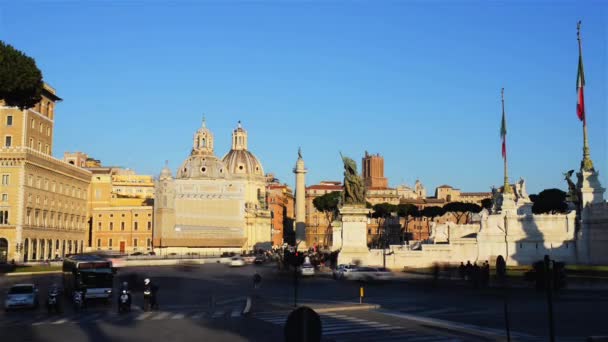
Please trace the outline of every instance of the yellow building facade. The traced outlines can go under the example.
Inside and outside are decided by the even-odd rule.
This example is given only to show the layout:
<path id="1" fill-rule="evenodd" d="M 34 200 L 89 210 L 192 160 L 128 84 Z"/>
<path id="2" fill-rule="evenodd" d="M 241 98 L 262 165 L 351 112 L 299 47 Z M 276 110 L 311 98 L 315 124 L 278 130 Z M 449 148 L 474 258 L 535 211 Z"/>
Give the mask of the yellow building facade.
<path id="1" fill-rule="evenodd" d="M 99 160 L 96 160 L 81 152 L 66 152 L 63 160 L 70 164 L 82 166 L 91 173 L 88 201 L 89 224 L 86 245 L 86 251 L 109 251 L 124 254 L 137 252 L 146 253 L 152 251 L 154 180 L 152 176 L 136 174 L 133 170 L 116 167 L 104 167 Z"/>
<path id="2" fill-rule="evenodd" d="M 0 102 L 0 198 L 0 262 L 14 261 L 19 262 L 47 260 L 83 251 L 87 234 L 87 202 L 91 173 L 61 160 L 52 157 L 55 105 L 60 99 L 53 88 L 45 84 L 42 94 L 42 100 L 33 108 L 22 110 L 15 107 L 9 107 Z"/>

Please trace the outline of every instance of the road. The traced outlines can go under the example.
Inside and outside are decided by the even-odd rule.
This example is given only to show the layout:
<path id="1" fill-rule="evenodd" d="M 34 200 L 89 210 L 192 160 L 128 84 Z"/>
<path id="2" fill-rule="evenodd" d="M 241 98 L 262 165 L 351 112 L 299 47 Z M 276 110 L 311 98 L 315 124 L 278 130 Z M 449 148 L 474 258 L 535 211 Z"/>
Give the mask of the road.
<path id="1" fill-rule="evenodd" d="M 271 265 L 232 268 L 218 264 L 199 265 L 188 271 L 175 267 L 137 267 L 121 269 L 117 276 L 115 287 L 124 279 L 130 279 L 134 297 L 133 311 L 129 314 L 118 315 L 115 303 L 92 302 L 83 313 L 74 313 L 67 304 L 62 315 L 49 316 L 43 309 L 19 312 L 0 313 L 0 334 L 12 340 L 53 341 L 64 340 L 66 336 L 85 341 L 136 341 L 177 340 L 184 341 L 205 339 L 209 341 L 271 341 L 282 340 L 284 322 L 293 306 L 294 296 L 293 277 L 289 274 L 280 273 Z M 365 284 L 365 302 L 379 304 L 381 309 L 324 312 L 320 314 L 322 320 L 324 341 L 350 341 L 363 340 L 386 341 L 471 341 L 496 340 L 504 331 L 503 293 L 491 290 L 475 290 L 445 282 L 434 288 L 428 283 L 407 280 L 380 284 Z M 608 326 L 604 323 L 608 308 L 608 295 L 597 292 L 570 292 L 561 293 L 555 300 L 555 323 L 558 340 L 580 340 L 589 335 L 608 335 Z M 529 341 L 547 340 L 548 328 L 545 297 L 531 290 L 515 289 L 510 292 L 509 309 L 512 331 L 516 340 Z M 358 298 L 360 284 L 346 281 L 336 281 L 328 277 L 316 276 L 311 278 L 300 279 L 298 289 L 299 304 L 335 306 L 340 302 L 356 302 Z M 15 283 L 34 282 L 41 287 L 40 299 L 45 299 L 47 287 L 54 282 L 61 283 L 59 275 L 0 277 L 0 290 L 4 293 L 7 287 Z M 159 310 L 152 312 L 142 312 L 141 284 L 146 276 L 159 286 Z M 262 286 L 255 291 L 252 287 L 252 276 L 257 272 L 262 275 Z M 248 296 L 253 297 L 253 311 L 248 315 L 241 314 Z M 489 338 L 482 333 L 495 334 Z"/>

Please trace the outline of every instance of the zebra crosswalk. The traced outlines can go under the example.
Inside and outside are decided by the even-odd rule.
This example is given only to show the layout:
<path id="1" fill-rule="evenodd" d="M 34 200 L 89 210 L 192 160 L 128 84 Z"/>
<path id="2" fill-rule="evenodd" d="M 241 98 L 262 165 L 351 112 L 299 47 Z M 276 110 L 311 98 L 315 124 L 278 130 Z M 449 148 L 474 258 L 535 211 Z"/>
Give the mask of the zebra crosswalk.
<path id="1" fill-rule="evenodd" d="M 29 325 L 33 326 L 48 325 L 77 324 L 92 324 L 102 322 L 122 322 L 126 320 L 139 321 L 155 321 L 178 320 L 195 320 L 238 319 L 242 317 L 242 311 L 237 308 L 232 308 L 228 307 L 211 311 L 204 309 L 171 310 L 147 311 L 135 310 L 131 312 L 123 314 L 119 314 L 113 311 L 104 311 L 90 312 L 84 311 L 80 313 L 66 313 L 58 315 L 46 315 L 42 313 L 27 314 L 21 315 L 7 315 L 0 317 L 0 326 L 18 326 Z"/>
<path id="2" fill-rule="evenodd" d="M 405 327 L 351 316 L 347 314 L 331 313 L 321 313 L 320 316 L 322 324 L 322 337 L 329 338 L 333 341 L 367 341 L 371 340 L 376 341 L 404 341 L 404 340 L 417 342 L 428 341 L 438 341 L 442 342 L 453 341 L 465 341 L 451 336 L 440 336 L 426 332 L 410 327 Z M 254 312 L 253 318 L 277 325 L 285 325 L 289 313 L 288 311 Z"/>

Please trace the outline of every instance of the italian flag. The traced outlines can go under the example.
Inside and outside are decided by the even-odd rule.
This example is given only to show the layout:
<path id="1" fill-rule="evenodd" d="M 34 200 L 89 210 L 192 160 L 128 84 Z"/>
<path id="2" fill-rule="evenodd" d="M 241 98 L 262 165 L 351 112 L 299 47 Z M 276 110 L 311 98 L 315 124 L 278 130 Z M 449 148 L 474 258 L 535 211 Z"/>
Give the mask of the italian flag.
<path id="1" fill-rule="evenodd" d="M 577 85 L 577 113 L 578 117 L 581 121 L 585 122 L 585 116 L 584 93 L 584 89 L 585 83 L 583 66 L 582 53 L 579 47 L 579 60 L 578 64 Z"/>
<path id="2" fill-rule="evenodd" d="M 585 74 L 583 71 L 583 55 L 579 48 L 578 55 L 578 73 L 576 76 L 576 92 L 578 93 L 578 97 L 576 103 L 576 113 L 581 121 L 585 122 L 585 95 L 583 91 L 585 87 Z"/>
<path id="3" fill-rule="evenodd" d="M 506 133 L 507 135 L 506 122 L 504 109 L 503 107 L 502 119 L 500 132 L 502 140 L 502 156 L 506 161 Z"/>

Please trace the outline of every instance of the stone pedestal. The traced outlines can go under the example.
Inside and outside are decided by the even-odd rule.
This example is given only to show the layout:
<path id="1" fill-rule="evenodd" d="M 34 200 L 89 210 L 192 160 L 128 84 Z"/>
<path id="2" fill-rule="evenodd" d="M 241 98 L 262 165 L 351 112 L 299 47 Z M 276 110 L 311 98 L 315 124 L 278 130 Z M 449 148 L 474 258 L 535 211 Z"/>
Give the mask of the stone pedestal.
<path id="1" fill-rule="evenodd" d="M 578 180 L 577 187 L 580 192 L 580 202 L 581 208 L 585 208 L 589 204 L 595 204 L 604 202 L 603 196 L 606 189 L 602 187 L 599 181 L 599 171 L 587 171 L 581 170 L 581 172 L 577 173 Z"/>
<path id="2" fill-rule="evenodd" d="M 515 194 L 511 193 L 502 193 L 501 195 L 500 193 L 501 201 L 500 212 L 505 214 L 510 213 L 517 213 L 517 206 L 515 201 L 516 197 Z"/>
<path id="3" fill-rule="evenodd" d="M 334 251 L 341 250 L 342 248 L 342 221 L 339 219 L 332 222 L 332 243 L 331 250 Z"/>
<path id="4" fill-rule="evenodd" d="M 371 211 L 363 206 L 343 206 L 340 210 L 342 226 L 342 247 L 338 257 L 338 264 L 347 264 L 354 263 L 365 264 L 369 251 L 367 244 L 367 228 L 368 216 Z"/>

